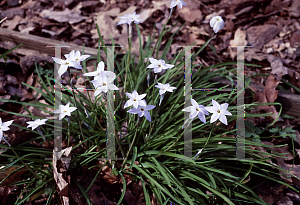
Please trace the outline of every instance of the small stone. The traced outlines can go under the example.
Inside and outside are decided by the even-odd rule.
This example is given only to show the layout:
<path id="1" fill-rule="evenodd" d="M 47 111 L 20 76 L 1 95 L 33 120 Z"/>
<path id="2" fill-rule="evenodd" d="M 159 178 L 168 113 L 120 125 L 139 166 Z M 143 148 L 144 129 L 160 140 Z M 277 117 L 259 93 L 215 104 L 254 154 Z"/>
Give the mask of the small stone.
<path id="1" fill-rule="evenodd" d="M 272 48 L 268 48 L 266 52 L 269 54 L 269 53 L 273 53 L 274 51 L 274 49 Z"/>
<path id="2" fill-rule="evenodd" d="M 286 42 L 285 45 L 288 49 L 290 47 L 290 43 L 288 42 Z"/>

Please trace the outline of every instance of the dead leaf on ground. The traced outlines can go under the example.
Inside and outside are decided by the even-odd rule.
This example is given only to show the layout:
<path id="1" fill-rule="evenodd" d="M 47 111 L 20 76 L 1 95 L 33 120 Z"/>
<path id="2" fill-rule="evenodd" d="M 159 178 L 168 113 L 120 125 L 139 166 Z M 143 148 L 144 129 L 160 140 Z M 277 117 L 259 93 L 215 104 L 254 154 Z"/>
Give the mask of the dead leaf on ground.
<path id="1" fill-rule="evenodd" d="M 40 13 L 40 16 L 47 19 L 52 19 L 56 21 L 61 23 L 66 22 L 71 24 L 78 23 L 88 18 L 80 15 L 80 14 L 73 12 L 67 8 L 66 8 L 62 11 L 44 10 Z"/>
<path id="2" fill-rule="evenodd" d="M 187 7 L 183 7 L 178 13 L 186 22 L 193 22 L 197 20 L 201 21 L 203 17 L 202 14 L 201 10 L 197 9 L 195 9 L 193 10 Z"/>
<path id="3" fill-rule="evenodd" d="M 254 101 L 256 101 L 259 103 L 271 103 L 275 101 L 278 96 L 278 90 L 275 90 L 276 86 L 278 85 L 279 81 L 275 79 L 275 77 L 272 73 L 268 78 L 265 87 L 264 92 L 261 92 L 257 90 L 254 86 L 249 86 L 249 87 L 253 92 L 254 90 Z M 266 113 L 270 113 L 271 111 L 272 115 L 269 117 L 272 117 L 273 120 L 277 118 L 278 117 L 278 113 L 275 108 L 274 105 L 262 105 L 256 107 L 256 110 L 250 112 L 261 113 L 261 112 Z M 278 120 L 282 120 L 279 116 Z"/>
<path id="4" fill-rule="evenodd" d="M 268 55 L 267 59 L 270 63 L 271 65 L 272 71 L 271 73 L 275 75 L 276 75 L 276 79 L 279 81 L 281 80 L 282 76 L 288 74 L 288 70 L 289 70 L 287 67 L 283 66 L 283 63 L 281 58 L 276 57 L 272 55 Z"/>
<path id="5" fill-rule="evenodd" d="M 232 40 L 230 40 L 230 45 L 235 45 L 246 46 L 247 44 L 246 35 L 246 31 L 242 31 L 239 27 L 234 34 L 234 39 Z M 234 48 L 230 47 L 229 46 L 230 50 L 230 55 L 233 60 L 236 56 L 237 54 L 237 48 L 233 47 Z"/>
<path id="6" fill-rule="evenodd" d="M 2 182 L 1 185 L 3 185 L 3 186 L 11 184 L 20 180 L 20 176 L 24 173 L 28 171 L 27 169 L 21 169 L 15 172 L 13 172 L 19 168 L 20 167 L 12 166 L 11 167 L 4 169 L 0 171 L 0 181 L 1 181 L 8 176 L 10 176 Z M 4 165 L 1 169 L 5 167 Z M 9 174 L 14 173 L 11 175 Z"/>
<path id="7" fill-rule="evenodd" d="M 272 39 L 277 35 L 278 31 L 278 30 L 277 26 L 273 25 L 271 25 L 265 24 L 267 25 L 254 26 L 247 29 L 247 39 L 249 44 L 253 46 L 253 48 L 262 49 L 265 43 L 269 42 Z"/>

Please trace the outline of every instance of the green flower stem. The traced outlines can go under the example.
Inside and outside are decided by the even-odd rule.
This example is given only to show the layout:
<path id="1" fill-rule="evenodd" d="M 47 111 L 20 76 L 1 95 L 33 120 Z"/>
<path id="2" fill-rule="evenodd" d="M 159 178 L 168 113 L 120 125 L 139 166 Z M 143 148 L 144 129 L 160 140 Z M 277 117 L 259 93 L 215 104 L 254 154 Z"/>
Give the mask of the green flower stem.
<path id="1" fill-rule="evenodd" d="M 93 113 L 95 110 L 93 104 L 93 103 L 90 96 L 89 91 L 87 91 L 89 99 L 91 103 L 92 111 Z M 104 129 L 101 124 L 100 121 L 96 115 L 95 118 L 96 116 L 96 120 L 98 124 L 101 129 L 101 130 L 105 130 Z M 87 88 L 86 80 L 85 82 L 84 80 L 85 84 L 86 88 Z M 83 77 L 83 73 L 81 69 L 82 75 Z M 100 147 L 98 147 L 99 149 L 100 151 Z"/>
<path id="2" fill-rule="evenodd" d="M 170 17 L 168 18 L 169 20 L 173 11 L 174 6 L 173 8 L 172 6 L 169 16 Z"/>
<path id="3" fill-rule="evenodd" d="M 157 73 L 155 76 L 153 88 L 152 95 L 152 103 L 154 103 L 154 90 L 157 79 L 158 75 Z"/>
<path id="4" fill-rule="evenodd" d="M 40 128 L 41 127 L 37 127 L 37 131 L 40 133 L 44 140 L 45 142 L 46 140 Z"/>
<path id="5" fill-rule="evenodd" d="M 126 68 L 125 73 L 126 75 L 125 76 L 124 91 L 124 95 L 125 97 L 126 85 L 126 81 L 128 73 L 127 69 L 128 71 L 128 67 L 130 71 L 131 54 L 131 49 L 132 33 L 132 25 L 130 25 L 132 24 L 128 25 L 127 30 L 128 37 L 129 53 L 128 55 Z"/>
<path id="6" fill-rule="evenodd" d="M 166 25 L 167 25 L 170 19 L 171 18 L 168 18 L 166 23 L 164 25 L 159 35 L 158 39 L 155 44 L 155 45 L 152 50 L 149 56 L 151 57 L 153 54 L 154 50 L 155 50 L 157 45 L 159 41 L 160 38 L 161 40 L 162 36 L 162 35 Z M 145 68 L 146 68 L 146 70 L 144 71 L 146 71 L 148 66 L 150 61 L 148 59 L 148 61 Z M 171 16 L 171 13 L 170 14 Z"/>
<path id="7" fill-rule="evenodd" d="M 6 20 L 8 18 L 7 17 L 3 18 L 1 21 L 0 19 L 0 24 Z"/>
<path id="8" fill-rule="evenodd" d="M 137 122 L 136 127 L 137 127 L 136 130 L 133 140 L 129 149 L 123 162 L 121 169 L 123 169 L 127 160 L 128 157 L 133 147 L 136 137 L 138 129 L 138 126 L 139 122 Z"/>
<path id="9" fill-rule="evenodd" d="M 202 150 L 200 154 L 196 157 L 194 159 L 195 161 L 198 157 L 199 159 L 199 157 L 201 154 L 202 153 L 203 153 L 204 148 L 205 149 L 208 142 L 211 136 L 212 132 L 215 127 L 216 123 L 214 123 L 209 136 L 203 148 L 202 149 Z"/>
<path id="10" fill-rule="evenodd" d="M 198 56 L 199 54 L 210 42 L 212 40 L 218 35 L 213 33 L 210 39 L 197 51 L 195 55 L 192 56 Z M 175 73 L 169 78 L 172 79 L 177 75 L 179 75 Z M 191 58 L 190 56 L 188 60 Z"/>
<path id="11" fill-rule="evenodd" d="M 70 145 L 70 118 L 71 117 L 67 116 L 68 122 L 68 148 Z"/>
<path id="12" fill-rule="evenodd" d="M 155 123 L 160 109 L 160 105 L 157 112 L 157 115 L 155 116 L 155 120 L 154 118 L 153 124 L 149 133 L 148 137 L 149 137 L 147 141 L 148 142 L 150 140 L 150 136 Z M 147 149 L 147 143 L 146 144 L 146 151 Z"/>
<path id="13" fill-rule="evenodd" d="M 85 140 L 85 139 L 82 129 L 81 123 L 79 119 L 79 115 L 80 117 L 77 104 L 75 96 L 75 91 L 74 93 L 73 87 L 71 81 L 71 77 L 70 70 L 69 68 L 68 71 L 70 79 L 70 84 L 72 87 L 71 87 L 74 100 L 74 103 L 77 109 L 76 109 L 78 117 L 78 119 L 77 119 L 80 129 L 83 140 Z M 88 147 L 87 144 L 86 140 L 84 143 L 86 147 Z"/>

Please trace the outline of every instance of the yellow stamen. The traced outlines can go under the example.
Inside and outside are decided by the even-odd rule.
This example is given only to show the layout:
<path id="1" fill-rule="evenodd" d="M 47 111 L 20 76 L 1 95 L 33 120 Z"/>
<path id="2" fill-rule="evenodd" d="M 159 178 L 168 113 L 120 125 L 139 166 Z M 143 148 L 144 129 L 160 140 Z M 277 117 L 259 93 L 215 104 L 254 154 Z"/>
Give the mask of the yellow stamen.
<path id="1" fill-rule="evenodd" d="M 216 111 L 219 113 L 220 113 L 220 110 Z"/>

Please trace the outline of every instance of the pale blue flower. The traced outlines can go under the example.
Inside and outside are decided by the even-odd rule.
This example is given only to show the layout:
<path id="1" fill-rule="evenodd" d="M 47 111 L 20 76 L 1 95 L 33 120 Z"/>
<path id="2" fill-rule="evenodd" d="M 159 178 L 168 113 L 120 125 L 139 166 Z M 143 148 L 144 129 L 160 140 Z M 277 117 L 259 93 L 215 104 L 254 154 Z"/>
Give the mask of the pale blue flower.
<path id="1" fill-rule="evenodd" d="M 226 125 L 227 125 L 227 119 L 225 115 L 232 115 L 227 109 L 229 104 L 228 103 L 224 103 L 220 105 L 219 103 L 212 99 L 212 105 L 214 106 L 207 107 L 205 108 L 208 112 L 213 113 L 213 114 L 210 120 L 210 123 L 212 123 L 219 119 L 220 121 Z"/>

